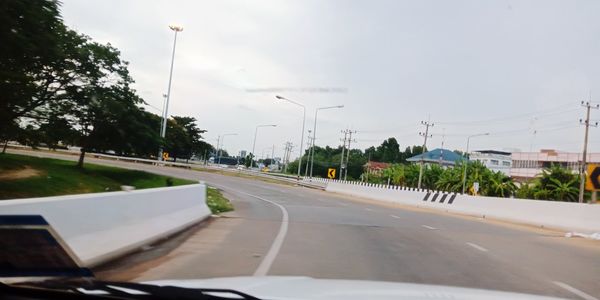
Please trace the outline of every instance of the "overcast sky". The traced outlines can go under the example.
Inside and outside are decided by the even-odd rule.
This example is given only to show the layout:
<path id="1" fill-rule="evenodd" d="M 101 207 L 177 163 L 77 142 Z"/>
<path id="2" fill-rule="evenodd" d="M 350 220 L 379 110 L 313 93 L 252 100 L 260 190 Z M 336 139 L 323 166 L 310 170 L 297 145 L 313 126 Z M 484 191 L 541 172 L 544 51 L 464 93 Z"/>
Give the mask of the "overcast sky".
<path id="1" fill-rule="evenodd" d="M 137 92 L 151 105 L 159 109 L 167 89 L 173 34 L 168 25 L 175 22 L 185 27 L 178 36 L 169 115 L 195 116 L 200 127 L 208 130 L 205 139 L 216 145 L 217 135 L 237 132 L 225 138 L 225 148 L 231 153 L 251 149 L 256 124 L 278 124 L 276 128 L 260 128 L 255 150 L 258 156 L 269 153 L 275 144 L 275 156 L 282 156 L 285 141 L 292 141 L 298 154 L 303 111 L 295 105 L 274 100 L 276 93 L 304 104 L 307 109 L 307 130 L 312 129 L 315 107 L 341 105 L 345 108 L 319 111 L 317 145 L 340 146 L 341 130 L 348 128 L 356 130 L 354 147 L 364 149 L 394 135 L 402 148 L 424 142 L 417 132 L 425 130 L 419 122 L 429 119 L 434 125 L 428 147 L 435 148 L 465 149 L 466 135 L 489 132 L 489 136 L 472 138 L 471 149 L 519 149 L 525 151 L 547 148 L 568 151 L 582 151 L 583 127 L 578 124 L 584 113 L 580 100 L 600 99 L 600 1 L 346 1 L 179 1 L 63 0 L 63 19 L 71 27 L 101 42 L 109 42 L 120 50 L 124 59 L 129 61 Z M 590 129 L 590 150 L 600 153 L 600 128 Z M 592 110 L 593 119 L 600 120 L 600 111 Z M 277 93 L 267 89 L 282 89 Z"/>

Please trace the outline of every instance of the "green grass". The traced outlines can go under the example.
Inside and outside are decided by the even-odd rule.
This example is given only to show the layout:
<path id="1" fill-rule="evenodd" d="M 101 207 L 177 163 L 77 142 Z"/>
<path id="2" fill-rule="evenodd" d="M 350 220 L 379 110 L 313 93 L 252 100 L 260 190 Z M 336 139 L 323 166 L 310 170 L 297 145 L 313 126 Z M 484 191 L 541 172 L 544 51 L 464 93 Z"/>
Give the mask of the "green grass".
<path id="1" fill-rule="evenodd" d="M 212 214 L 216 214 L 233 210 L 233 207 L 229 200 L 222 195 L 221 191 L 215 188 L 211 187 L 207 187 L 207 204 L 211 210 Z"/>
<path id="2" fill-rule="evenodd" d="M 83 169 L 77 168 L 74 161 L 70 161 L 10 154 L 1 154 L 0 159 L 0 199 L 7 199 L 37 197 L 98 192 L 115 191 L 121 190 L 120 185 L 126 185 L 133 186 L 137 189 L 163 187 L 168 186 L 168 180 L 175 186 L 196 183 L 193 181 L 163 176 L 140 171 L 116 168 L 91 164 L 85 164 Z M 38 175 L 30 177 L 17 179 L 5 178 L 9 172 L 28 168 L 38 171 Z"/>
<path id="3" fill-rule="evenodd" d="M 264 177 L 256 176 L 249 174 L 243 173 L 238 171 L 238 172 L 227 171 L 200 167 L 192 167 L 193 170 L 210 173 L 217 174 L 234 177 L 245 178 L 257 180 L 269 183 L 285 185 L 290 186 L 294 186 L 295 184 L 290 182 L 274 179 Z"/>

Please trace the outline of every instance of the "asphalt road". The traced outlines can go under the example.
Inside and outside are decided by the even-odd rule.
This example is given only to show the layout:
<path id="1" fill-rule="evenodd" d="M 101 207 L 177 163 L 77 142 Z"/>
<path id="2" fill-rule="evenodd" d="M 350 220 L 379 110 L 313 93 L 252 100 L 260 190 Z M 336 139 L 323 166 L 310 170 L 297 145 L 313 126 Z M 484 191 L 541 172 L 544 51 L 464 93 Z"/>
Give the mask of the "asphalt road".
<path id="1" fill-rule="evenodd" d="M 174 168 L 131 164 L 123 162 L 99 160 L 88 158 L 87 162 L 100 163 L 144 170 L 177 177 L 202 180 L 223 190 L 235 207 L 235 211 L 207 221 L 171 239 L 99 269 L 97 274 L 104 279 L 141 281 L 161 279 L 179 279 L 258 275 L 289 275 L 322 278 L 353 279 L 421 283 L 480 288 L 556 296 L 577 299 L 600 299 L 600 242 L 564 237 L 564 233 L 474 218 L 386 204 L 299 187 Z M 56 156 L 56 154 L 38 153 L 44 156 Z"/>

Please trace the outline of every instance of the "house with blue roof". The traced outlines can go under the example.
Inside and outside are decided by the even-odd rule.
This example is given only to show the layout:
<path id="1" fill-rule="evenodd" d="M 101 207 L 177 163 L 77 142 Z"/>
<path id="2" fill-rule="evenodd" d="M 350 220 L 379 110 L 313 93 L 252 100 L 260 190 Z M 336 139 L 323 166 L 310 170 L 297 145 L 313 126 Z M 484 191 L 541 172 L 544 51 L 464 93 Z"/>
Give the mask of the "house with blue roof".
<path id="1" fill-rule="evenodd" d="M 447 167 L 451 166 L 455 166 L 457 162 L 465 160 L 464 157 L 450 150 L 441 148 L 439 148 L 408 158 L 407 161 L 410 162 L 418 163 L 422 161 L 425 163 L 436 164 Z"/>

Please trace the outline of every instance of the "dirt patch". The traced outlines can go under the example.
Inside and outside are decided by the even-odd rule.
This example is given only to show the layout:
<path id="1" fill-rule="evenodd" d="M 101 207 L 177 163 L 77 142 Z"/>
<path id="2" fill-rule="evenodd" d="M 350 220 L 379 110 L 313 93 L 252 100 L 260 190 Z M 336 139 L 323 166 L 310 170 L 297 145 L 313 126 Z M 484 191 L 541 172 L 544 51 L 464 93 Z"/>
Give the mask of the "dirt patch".
<path id="1" fill-rule="evenodd" d="M 12 170 L 4 171 L 0 173 L 0 180 L 14 180 L 27 178 L 31 177 L 35 177 L 43 175 L 43 172 L 39 170 L 32 168 L 29 166 L 25 166 L 24 168 L 16 170 Z"/>

